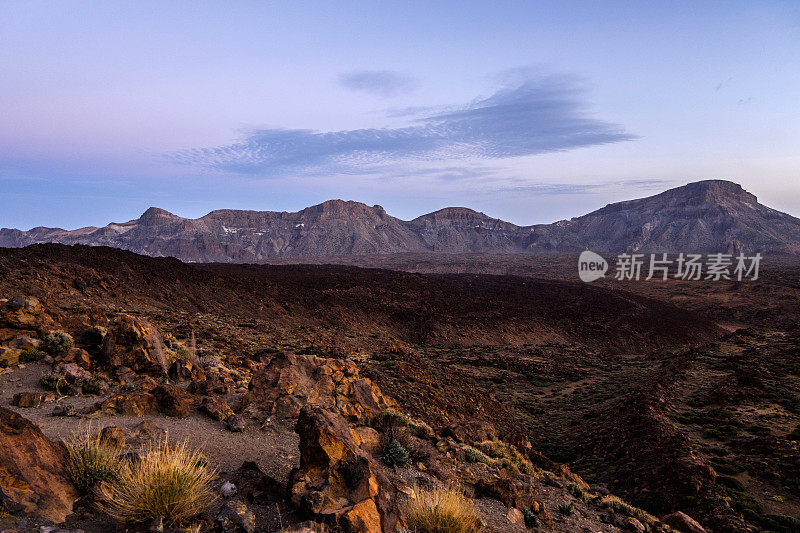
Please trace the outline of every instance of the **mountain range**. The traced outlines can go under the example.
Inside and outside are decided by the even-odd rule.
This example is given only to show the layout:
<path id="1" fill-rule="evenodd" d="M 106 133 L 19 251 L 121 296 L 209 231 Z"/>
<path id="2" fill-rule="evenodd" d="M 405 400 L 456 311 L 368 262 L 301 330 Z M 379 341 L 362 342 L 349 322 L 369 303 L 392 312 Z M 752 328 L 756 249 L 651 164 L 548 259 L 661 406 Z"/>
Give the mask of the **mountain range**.
<path id="1" fill-rule="evenodd" d="M 267 263 L 273 260 L 404 253 L 505 253 L 578 252 L 586 249 L 610 253 L 630 252 L 745 253 L 758 252 L 800 254 L 800 219 L 760 204 L 755 196 L 731 181 L 705 180 L 672 189 L 650 197 L 610 204 L 586 215 L 549 224 L 518 226 L 463 207 L 450 207 L 406 221 L 389 215 L 383 208 L 351 201 L 333 200 L 295 212 L 216 210 L 198 219 L 183 218 L 153 206 L 136 220 L 73 230 L 39 227 L 27 231 L 0 228 L 0 247 L 19 247 L 46 242 L 115 247 L 150 256 L 172 256 L 187 262 Z"/>

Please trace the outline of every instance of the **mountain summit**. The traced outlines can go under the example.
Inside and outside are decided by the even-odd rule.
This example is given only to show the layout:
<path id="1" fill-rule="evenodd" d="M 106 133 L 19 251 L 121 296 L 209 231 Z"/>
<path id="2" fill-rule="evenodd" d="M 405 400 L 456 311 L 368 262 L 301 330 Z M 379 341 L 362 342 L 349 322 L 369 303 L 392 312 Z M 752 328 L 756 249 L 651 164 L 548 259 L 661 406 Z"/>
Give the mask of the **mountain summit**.
<path id="1" fill-rule="evenodd" d="M 55 228 L 37 228 L 27 231 L 0 229 L 0 247 L 19 247 L 42 242 L 111 246 L 153 256 L 173 256 L 185 261 L 200 262 L 268 262 L 272 260 L 335 257 L 354 255 L 407 253 L 506 253 L 577 252 L 588 249 L 600 252 L 618 253 L 623 251 L 708 253 L 766 252 L 800 254 L 800 219 L 764 206 L 738 184 L 722 180 L 709 180 L 687 184 L 650 197 L 611 204 L 594 212 L 567 221 L 531 226 L 518 226 L 463 207 L 450 207 L 406 221 L 390 216 L 380 205 L 370 206 L 354 201 L 332 200 L 294 212 L 216 210 L 198 219 L 186 219 L 152 206 L 140 218 L 124 223 L 113 223 L 101 228 L 90 227 L 71 231 Z"/>

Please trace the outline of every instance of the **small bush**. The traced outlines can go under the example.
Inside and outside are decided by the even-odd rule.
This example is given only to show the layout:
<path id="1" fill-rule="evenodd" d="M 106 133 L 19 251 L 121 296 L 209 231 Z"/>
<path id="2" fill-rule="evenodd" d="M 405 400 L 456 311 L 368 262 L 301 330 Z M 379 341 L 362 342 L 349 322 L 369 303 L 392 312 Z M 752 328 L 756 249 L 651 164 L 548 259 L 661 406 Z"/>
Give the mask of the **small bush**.
<path id="1" fill-rule="evenodd" d="M 742 482 L 733 477 L 723 475 L 716 478 L 717 483 L 722 485 L 731 490 L 739 492 L 743 492 L 745 488 Z"/>
<path id="2" fill-rule="evenodd" d="M 486 455 L 480 451 L 474 448 L 470 447 L 466 447 L 464 450 L 464 455 L 467 462 L 472 463 L 481 463 L 489 465 L 493 465 L 494 461 Z"/>
<path id="3" fill-rule="evenodd" d="M 388 409 L 381 412 L 376 418 L 376 423 L 378 427 L 382 427 L 384 428 L 392 426 L 403 427 L 407 427 L 411 425 L 411 420 L 407 415 L 392 409 Z"/>
<path id="4" fill-rule="evenodd" d="M 454 490 L 434 489 L 419 491 L 417 498 L 409 501 L 405 509 L 408 529 L 416 533 L 477 533 L 480 529 L 480 521 L 472 501 L 468 499 L 459 492 Z"/>
<path id="5" fill-rule="evenodd" d="M 578 485 L 574 483 L 570 483 L 568 486 L 568 490 L 575 498 L 580 500 L 584 502 L 588 502 L 591 498 L 591 497 L 583 488 Z"/>
<path id="6" fill-rule="evenodd" d="M 524 519 L 525 526 L 528 528 L 538 528 L 540 525 L 539 517 L 535 515 L 530 509 L 524 508 L 522 512 Z"/>
<path id="7" fill-rule="evenodd" d="M 109 485 L 104 494 L 108 514 L 123 522 L 148 522 L 160 517 L 170 526 L 181 524 L 207 510 L 214 502 L 216 498 L 212 486 L 216 474 L 201 458 L 197 453 L 187 450 L 184 444 L 175 446 L 164 441 L 151 445 L 139 462 L 123 467 L 117 481 Z"/>
<path id="8" fill-rule="evenodd" d="M 42 387 L 48 390 L 54 391 L 60 395 L 62 391 L 67 389 L 69 385 L 64 376 L 53 372 L 49 372 L 41 377 L 39 382 Z"/>
<path id="9" fill-rule="evenodd" d="M 606 495 L 601 498 L 598 505 L 602 508 L 608 508 L 612 510 L 626 515 L 635 518 L 643 523 L 652 523 L 656 520 L 653 516 L 638 508 L 631 505 L 617 497 L 612 495 Z"/>
<path id="10" fill-rule="evenodd" d="M 73 339 L 69 334 L 62 331 L 55 331 L 46 335 L 43 340 L 43 346 L 45 351 L 52 356 L 69 351 L 74 345 Z"/>
<path id="11" fill-rule="evenodd" d="M 485 441 L 477 444 L 477 448 L 488 456 L 498 460 L 497 464 L 502 467 L 517 472 L 521 472 L 530 475 L 535 475 L 536 469 L 531 462 L 527 459 L 518 451 L 516 447 L 501 441 Z"/>
<path id="12" fill-rule="evenodd" d="M 82 390 L 83 394 L 92 395 L 96 395 L 100 394 L 103 385 L 103 381 L 97 377 L 93 377 L 82 384 Z"/>
<path id="13" fill-rule="evenodd" d="M 574 509 L 575 508 L 573 503 L 568 503 L 570 504 L 561 504 L 558 506 L 558 510 L 562 515 L 569 516 L 573 513 Z"/>
<path id="14" fill-rule="evenodd" d="M 44 356 L 44 353 L 30 346 L 23 349 L 19 356 L 19 362 L 24 363 L 33 362 L 41 360 Z"/>
<path id="15" fill-rule="evenodd" d="M 404 466 L 410 461 L 410 456 L 407 450 L 396 440 L 392 440 L 384 451 L 384 455 L 383 458 L 386 463 L 391 466 Z"/>
<path id="16" fill-rule="evenodd" d="M 92 435 L 88 429 L 86 433 L 74 436 L 72 440 L 66 443 L 68 451 L 68 463 L 67 472 L 73 483 L 80 492 L 85 494 L 97 483 L 102 481 L 111 482 L 116 480 L 122 465 L 117 449 L 103 442 L 98 435 Z"/>

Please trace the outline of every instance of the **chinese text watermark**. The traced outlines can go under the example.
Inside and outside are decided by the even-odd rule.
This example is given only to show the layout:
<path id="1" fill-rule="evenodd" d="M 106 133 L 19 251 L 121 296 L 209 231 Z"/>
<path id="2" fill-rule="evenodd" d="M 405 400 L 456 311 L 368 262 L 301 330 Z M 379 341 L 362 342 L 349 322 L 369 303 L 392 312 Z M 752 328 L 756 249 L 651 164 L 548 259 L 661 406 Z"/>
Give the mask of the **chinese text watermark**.
<path id="1" fill-rule="evenodd" d="M 648 280 L 655 279 L 659 280 L 676 279 L 692 281 L 701 280 L 733 280 L 740 281 L 747 280 L 754 281 L 758 279 L 760 263 L 762 258 L 760 252 L 752 256 L 717 253 L 704 255 L 688 253 L 671 254 L 665 253 L 638 254 L 634 253 L 617 254 L 614 278 L 618 280 Z M 604 277 L 609 268 L 608 262 L 600 255 L 590 251 L 585 251 L 580 254 L 578 265 L 579 276 L 582 281 L 590 282 Z"/>

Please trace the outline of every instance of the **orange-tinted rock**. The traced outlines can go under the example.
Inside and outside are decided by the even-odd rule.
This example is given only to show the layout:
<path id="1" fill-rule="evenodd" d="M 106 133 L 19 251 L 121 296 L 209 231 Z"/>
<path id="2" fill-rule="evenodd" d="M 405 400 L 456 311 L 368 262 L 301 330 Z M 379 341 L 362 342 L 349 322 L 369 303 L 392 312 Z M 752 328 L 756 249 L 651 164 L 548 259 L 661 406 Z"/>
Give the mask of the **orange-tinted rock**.
<path id="1" fill-rule="evenodd" d="M 309 403 L 301 411 L 296 428 L 300 438 L 300 468 L 295 470 L 290 477 L 290 500 L 294 505 L 324 521 L 335 524 L 346 530 L 374 533 L 396 530 L 397 516 L 395 491 L 384 470 L 371 456 L 359 447 L 346 420 L 340 415 Z"/>
<path id="2" fill-rule="evenodd" d="M 99 412 L 107 414 L 122 414 L 132 416 L 141 417 L 145 415 L 154 414 L 157 412 L 157 402 L 155 396 L 148 392 L 131 392 L 129 393 L 115 395 L 105 400 L 94 405 L 91 410 L 93 412 Z"/>
<path id="3" fill-rule="evenodd" d="M 210 417 L 215 420 L 220 421 L 224 421 L 234 414 L 232 410 L 224 400 L 208 396 L 203 398 L 200 409 Z"/>
<path id="4" fill-rule="evenodd" d="M 152 390 L 152 395 L 156 398 L 158 410 L 168 416 L 182 418 L 188 417 L 197 405 L 198 401 L 196 397 L 190 393 L 176 386 L 163 384 Z"/>
<path id="5" fill-rule="evenodd" d="M 273 358 L 265 368 L 254 375 L 250 383 L 248 391 L 237 408 L 238 411 L 249 405 L 256 405 L 269 414 L 273 414 L 281 418 L 296 418 L 302 406 L 311 403 L 336 411 L 349 418 L 356 418 L 373 416 L 382 410 L 392 406 L 394 402 L 382 394 L 379 388 L 368 379 L 359 377 L 356 365 L 350 361 L 306 355 L 286 354 L 280 353 Z"/>
<path id="6" fill-rule="evenodd" d="M 169 366 L 168 374 L 171 380 L 178 381 L 201 381 L 206 379 L 205 373 L 202 368 L 194 364 L 190 361 L 184 360 L 176 360 Z"/>
<path id="7" fill-rule="evenodd" d="M 704 528 L 697 522 L 689 516 L 684 513 L 679 511 L 665 516 L 661 519 L 662 522 L 683 533 L 706 533 L 706 529 Z"/>
<path id="8" fill-rule="evenodd" d="M 113 366 L 126 366 L 137 372 L 146 372 L 156 374 L 162 374 L 166 369 L 166 362 L 162 344 L 157 329 L 145 320 L 128 315 L 122 314 L 114 319 L 110 325 L 107 333 L 103 340 L 102 349 L 104 356 L 109 364 Z"/>
<path id="9" fill-rule="evenodd" d="M 67 453 L 64 446 L 51 441 L 33 424 L 16 413 L 0 407 L 0 491 L 9 499 L 22 507 L 24 511 L 60 523 L 72 512 L 72 506 L 77 496 L 76 490 L 65 476 Z"/>
<path id="10" fill-rule="evenodd" d="M 106 426 L 100 433 L 100 440 L 108 445 L 118 449 L 124 448 L 127 442 L 127 438 L 125 430 L 122 428 L 114 426 Z"/>
<path id="11" fill-rule="evenodd" d="M 45 393 L 24 392 L 14 394 L 11 404 L 17 407 L 28 408 L 38 407 L 44 403 L 54 401 L 55 399 L 55 395 L 49 392 Z"/>

